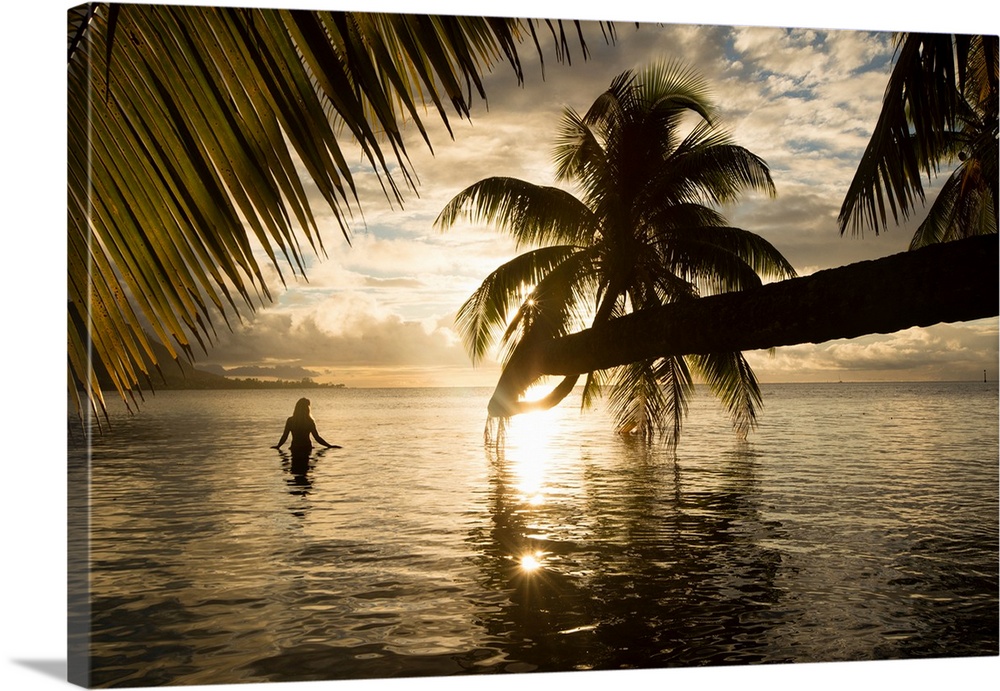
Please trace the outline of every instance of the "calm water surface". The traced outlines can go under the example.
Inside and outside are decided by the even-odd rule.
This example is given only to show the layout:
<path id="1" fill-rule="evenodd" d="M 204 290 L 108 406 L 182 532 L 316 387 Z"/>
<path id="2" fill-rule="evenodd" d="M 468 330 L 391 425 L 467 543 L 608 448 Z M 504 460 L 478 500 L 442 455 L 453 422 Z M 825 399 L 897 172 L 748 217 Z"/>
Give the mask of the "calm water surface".
<path id="1" fill-rule="evenodd" d="M 308 390 L 321 435 L 345 448 L 314 453 L 305 474 L 272 448 L 301 391 L 159 392 L 133 417 L 117 416 L 111 432 L 95 439 L 90 477 L 91 646 L 92 684 L 107 687 L 738 664 L 996 655 L 998 649 L 998 402 L 995 383 L 780 385 L 767 386 L 761 426 L 747 443 L 735 439 L 717 402 L 706 395 L 694 399 L 677 456 L 615 436 L 601 411 L 580 413 L 576 405 L 515 419 L 502 452 L 483 447 L 486 389 Z M 89 475 L 82 457 L 71 451 L 70 482 L 85 483 Z M 77 625 L 89 616 L 86 607 L 72 608 Z M 81 435 L 70 426 L 71 450 Z"/>

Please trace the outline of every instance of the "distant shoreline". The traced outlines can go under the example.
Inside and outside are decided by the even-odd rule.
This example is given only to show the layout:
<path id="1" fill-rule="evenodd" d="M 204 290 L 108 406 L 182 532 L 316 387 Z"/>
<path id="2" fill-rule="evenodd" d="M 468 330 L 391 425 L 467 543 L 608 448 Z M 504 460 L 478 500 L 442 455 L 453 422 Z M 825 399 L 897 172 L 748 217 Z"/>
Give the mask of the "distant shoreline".
<path id="1" fill-rule="evenodd" d="M 320 383 L 309 380 L 262 380 L 254 378 L 247 378 L 243 379 L 218 377 L 220 378 L 210 381 L 201 380 L 160 382 L 140 387 L 144 390 L 160 391 L 177 390 L 187 391 L 206 390 L 255 390 L 259 389 L 276 390 L 299 389 L 344 389 L 348 388 L 345 384 L 337 383 Z M 106 388 L 102 387 L 102 391 L 116 391 L 112 388 Z"/>

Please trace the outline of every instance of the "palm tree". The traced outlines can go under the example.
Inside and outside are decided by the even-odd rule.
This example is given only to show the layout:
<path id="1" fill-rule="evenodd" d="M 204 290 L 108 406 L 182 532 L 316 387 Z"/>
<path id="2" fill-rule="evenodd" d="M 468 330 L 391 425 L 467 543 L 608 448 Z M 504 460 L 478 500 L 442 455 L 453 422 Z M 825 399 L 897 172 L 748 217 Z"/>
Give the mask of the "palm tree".
<path id="1" fill-rule="evenodd" d="M 494 225 L 511 234 L 519 246 L 535 246 L 492 272 L 459 311 L 457 321 L 473 361 L 482 359 L 496 343 L 502 348 L 505 376 L 517 376 L 541 343 L 572 333 L 588 322 L 597 326 L 631 312 L 692 300 L 701 295 L 741 290 L 761 284 L 761 277 L 793 277 L 794 269 L 768 242 L 753 233 L 729 226 L 714 206 L 733 201 L 746 189 L 775 194 L 765 161 L 733 142 L 715 123 L 704 80 L 681 65 L 661 63 L 619 75 L 583 116 L 569 109 L 564 112 L 554 152 L 557 182 L 576 184 L 579 197 L 563 189 L 507 178 L 486 178 L 458 193 L 440 213 L 437 224 L 449 228 L 461 217 Z M 696 373 L 726 403 L 736 431 L 744 436 L 753 426 L 761 399 L 756 379 L 740 351 L 654 358 L 588 374 L 584 391 L 585 405 L 605 390 L 620 431 L 636 433 L 647 440 L 659 435 L 676 445 Z M 501 419 L 525 410 L 529 405 L 502 397 L 491 400 L 490 415 Z M 577 375 L 568 375 L 537 406 L 552 406 L 565 397 L 577 382 Z M 684 131 L 688 118 L 696 122 Z"/>
<path id="2" fill-rule="evenodd" d="M 406 121 L 431 145 L 421 115 L 429 105 L 450 129 L 448 112 L 468 118 L 474 94 L 484 98 L 483 74 L 504 61 L 523 79 L 518 45 L 531 39 L 542 58 L 537 30 L 544 27 L 555 39 L 557 60 L 569 60 L 569 42 L 562 22 L 495 18 L 91 3 L 68 11 L 68 385 L 77 408 L 104 409 L 101 384 L 110 381 L 128 404 L 160 365 L 153 351 L 153 338 L 166 345 L 171 358 L 192 357 L 194 344 L 207 348 L 217 328 L 271 298 L 253 244 L 263 248 L 271 265 L 305 275 L 300 233 L 313 253 L 325 254 L 310 195 L 332 210 L 348 243 L 352 220 L 360 211 L 351 169 L 357 165 L 343 145 L 349 141 L 379 176 L 388 199 L 400 204 L 402 187 L 414 185 L 402 133 Z M 614 26 L 602 25 L 608 40 L 613 40 Z M 584 57 L 588 49 L 576 24 Z"/>
<path id="3" fill-rule="evenodd" d="M 841 208 L 839 220 L 842 235 L 849 228 L 857 235 L 867 228 L 877 233 L 887 227 L 887 206 L 894 222 L 907 219 L 925 198 L 921 177 L 936 175 L 942 165 L 959 164 L 942 186 L 911 242 L 911 248 L 977 235 L 997 233 L 998 201 L 998 36 L 903 33 L 896 35 L 897 59 L 885 92 L 881 114 Z"/>

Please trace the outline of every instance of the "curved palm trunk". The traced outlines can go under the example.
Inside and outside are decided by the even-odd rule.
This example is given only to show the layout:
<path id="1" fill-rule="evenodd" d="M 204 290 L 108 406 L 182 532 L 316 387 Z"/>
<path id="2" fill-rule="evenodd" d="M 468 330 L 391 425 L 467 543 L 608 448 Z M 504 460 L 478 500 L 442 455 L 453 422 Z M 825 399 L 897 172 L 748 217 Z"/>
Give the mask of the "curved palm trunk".
<path id="1" fill-rule="evenodd" d="M 521 371 L 532 371 L 531 365 L 522 365 L 524 369 L 513 368 L 509 366 L 505 369 L 492 396 L 488 405 L 488 414 L 492 417 L 505 418 L 524 413 L 552 409 L 568 396 L 579 379 L 579 375 L 566 376 L 551 392 L 541 399 L 530 401 L 519 400 L 532 382 L 523 383 L 514 372 Z"/>
<path id="2" fill-rule="evenodd" d="M 912 327 L 998 316 L 998 235 L 987 235 L 940 244 L 871 261 L 857 263 L 740 292 L 713 296 L 640 311 L 568 336 L 537 343 L 513 357 L 498 383 L 493 400 L 516 401 L 533 381 L 544 375 L 571 376 L 657 357 L 752 350 L 898 331 Z"/>
<path id="3" fill-rule="evenodd" d="M 532 401 L 520 400 L 531 384 L 539 378 L 537 374 L 539 346 L 547 342 L 537 337 L 528 337 L 519 344 L 503 371 L 488 405 L 488 413 L 491 417 L 505 418 L 524 413 L 546 410 L 553 408 L 566 398 L 573 389 L 582 373 L 568 373 L 558 385 L 543 398 Z M 616 303 L 620 292 L 608 288 L 602 300 L 594 319 L 593 325 L 603 324 L 608 321 Z M 618 285 L 624 289 L 625 281 L 619 281 Z"/>

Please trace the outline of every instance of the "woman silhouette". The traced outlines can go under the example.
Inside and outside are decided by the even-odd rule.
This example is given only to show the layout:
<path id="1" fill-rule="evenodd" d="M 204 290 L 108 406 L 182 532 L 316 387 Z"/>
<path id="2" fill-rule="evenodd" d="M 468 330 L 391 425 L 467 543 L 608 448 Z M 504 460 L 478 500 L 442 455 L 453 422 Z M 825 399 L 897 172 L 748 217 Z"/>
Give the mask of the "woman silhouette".
<path id="1" fill-rule="evenodd" d="M 310 412 L 310 401 L 306 398 L 302 398 L 297 401 L 292 417 L 287 418 L 284 430 L 278 444 L 272 447 L 279 450 L 291 433 L 292 438 L 290 449 L 293 455 L 308 454 L 312 448 L 310 435 L 314 437 L 318 443 L 328 448 L 342 448 L 325 441 L 318 433 L 315 422 L 312 418 Z"/>

